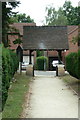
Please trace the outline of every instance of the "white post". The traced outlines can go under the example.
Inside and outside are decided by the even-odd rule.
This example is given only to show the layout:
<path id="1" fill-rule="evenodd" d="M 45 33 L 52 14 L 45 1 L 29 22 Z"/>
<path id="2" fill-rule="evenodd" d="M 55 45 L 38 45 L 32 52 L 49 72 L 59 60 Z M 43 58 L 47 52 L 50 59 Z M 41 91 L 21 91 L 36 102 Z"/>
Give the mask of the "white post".
<path id="1" fill-rule="evenodd" d="M 19 74 L 21 74 L 21 62 L 19 62 Z"/>
<path id="2" fill-rule="evenodd" d="M 46 70 L 46 62 L 44 60 L 44 70 Z M 44 57 L 47 57 L 47 53 L 48 52 L 44 51 Z"/>

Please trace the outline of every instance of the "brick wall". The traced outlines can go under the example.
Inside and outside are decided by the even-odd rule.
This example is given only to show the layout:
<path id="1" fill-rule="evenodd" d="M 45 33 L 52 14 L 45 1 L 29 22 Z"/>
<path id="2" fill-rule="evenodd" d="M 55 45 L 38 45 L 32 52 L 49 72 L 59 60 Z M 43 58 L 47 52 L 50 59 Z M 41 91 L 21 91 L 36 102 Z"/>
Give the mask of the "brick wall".
<path id="1" fill-rule="evenodd" d="M 16 50 L 18 46 L 18 44 L 14 44 L 13 41 L 19 38 L 19 35 L 18 34 L 14 35 L 12 35 L 8 34 L 8 42 L 10 46 L 10 49 L 12 49 Z"/>
<path id="2" fill-rule="evenodd" d="M 76 37 L 78 34 L 78 28 L 75 29 L 75 30 L 69 33 L 68 32 L 68 37 L 69 49 L 70 50 L 66 51 L 65 55 L 67 55 L 72 52 L 77 52 L 78 50 L 78 44 L 76 43 L 75 45 L 72 41 L 73 37 Z"/>
<path id="3" fill-rule="evenodd" d="M 47 56 L 48 54 L 48 57 L 54 56 L 54 57 L 58 56 L 58 52 L 56 51 L 48 51 Z"/>

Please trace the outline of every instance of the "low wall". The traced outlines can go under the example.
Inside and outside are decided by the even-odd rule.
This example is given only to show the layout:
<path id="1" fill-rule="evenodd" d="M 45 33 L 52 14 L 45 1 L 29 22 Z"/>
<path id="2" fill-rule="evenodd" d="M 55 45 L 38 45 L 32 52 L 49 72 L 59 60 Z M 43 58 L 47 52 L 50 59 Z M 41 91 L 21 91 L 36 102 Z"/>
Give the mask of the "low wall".
<path id="1" fill-rule="evenodd" d="M 26 75 L 33 76 L 34 76 L 34 67 L 31 63 L 31 65 L 28 65 L 26 69 Z"/>
<path id="2" fill-rule="evenodd" d="M 59 68 L 57 70 L 58 74 L 57 72 L 58 76 L 62 76 L 66 74 L 65 73 L 64 65 L 59 65 L 57 67 Z"/>

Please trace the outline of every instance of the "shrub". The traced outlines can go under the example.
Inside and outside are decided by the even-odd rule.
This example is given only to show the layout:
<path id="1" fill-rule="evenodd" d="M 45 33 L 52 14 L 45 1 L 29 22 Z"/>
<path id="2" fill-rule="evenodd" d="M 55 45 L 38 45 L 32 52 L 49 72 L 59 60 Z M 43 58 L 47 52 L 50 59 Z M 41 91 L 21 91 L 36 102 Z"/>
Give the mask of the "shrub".
<path id="1" fill-rule="evenodd" d="M 8 96 L 8 89 L 10 85 L 10 82 L 16 71 L 18 67 L 18 59 L 16 55 L 16 53 L 15 53 L 10 50 L 3 47 L 2 52 L 2 110 L 4 107 L 5 103 Z"/>
<path id="2" fill-rule="evenodd" d="M 71 75 L 79 79 L 80 77 L 80 68 L 79 70 L 80 66 L 80 61 L 79 63 L 80 59 L 80 52 L 76 53 L 71 53 L 67 56 L 66 57 L 66 69 L 70 74 Z"/>
<path id="3" fill-rule="evenodd" d="M 44 51 L 37 50 L 36 53 L 37 53 L 37 57 L 43 56 L 44 52 Z"/>
<path id="4" fill-rule="evenodd" d="M 80 80 L 80 49 L 78 52 L 78 77 Z"/>
<path id="5" fill-rule="evenodd" d="M 0 43 L 0 111 L 1 113 L 2 105 L 2 103 L 1 105 L 2 101 L 2 45 Z"/>
<path id="6" fill-rule="evenodd" d="M 45 67 L 45 71 L 47 69 L 48 65 L 48 58 L 43 56 L 39 56 L 41 57 L 37 57 L 36 60 L 36 65 L 38 70 L 44 70 Z"/>

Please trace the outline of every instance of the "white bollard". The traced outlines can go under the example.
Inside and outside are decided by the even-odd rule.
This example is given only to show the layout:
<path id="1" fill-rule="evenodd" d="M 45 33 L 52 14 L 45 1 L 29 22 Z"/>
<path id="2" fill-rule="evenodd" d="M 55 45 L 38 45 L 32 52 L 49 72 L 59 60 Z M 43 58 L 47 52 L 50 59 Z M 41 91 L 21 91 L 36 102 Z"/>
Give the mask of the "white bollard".
<path id="1" fill-rule="evenodd" d="M 58 76 L 62 76 L 66 74 L 65 73 L 64 65 L 61 65 L 61 64 L 57 66 L 58 68 Z"/>
<path id="2" fill-rule="evenodd" d="M 26 71 L 26 75 L 33 76 L 34 76 L 34 66 L 31 64 L 27 66 Z"/>
<path id="3" fill-rule="evenodd" d="M 18 71 L 20 75 L 21 73 L 21 62 L 19 62 L 19 71 Z"/>

